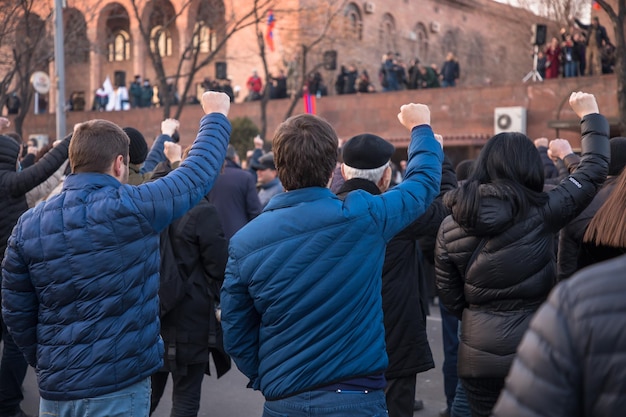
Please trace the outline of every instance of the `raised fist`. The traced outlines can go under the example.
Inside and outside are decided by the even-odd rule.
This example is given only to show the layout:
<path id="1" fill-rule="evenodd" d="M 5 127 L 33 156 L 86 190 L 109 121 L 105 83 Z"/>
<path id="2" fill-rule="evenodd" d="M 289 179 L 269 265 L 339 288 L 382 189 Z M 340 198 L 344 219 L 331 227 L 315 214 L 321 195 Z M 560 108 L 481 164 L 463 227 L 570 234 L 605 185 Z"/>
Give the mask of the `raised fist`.
<path id="1" fill-rule="evenodd" d="M 401 106 L 398 116 L 400 123 L 410 130 L 417 126 L 424 124 L 430 125 L 430 112 L 429 107 L 423 104 L 418 104 L 412 103 Z"/>
<path id="2" fill-rule="evenodd" d="M 573 151 L 570 144 L 567 140 L 563 139 L 555 139 L 550 142 L 548 151 L 551 158 L 554 159 L 554 158 L 563 159 L 569 154 L 573 153 Z"/>
<path id="3" fill-rule="evenodd" d="M 582 92 L 573 92 L 570 97 L 569 102 L 571 107 L 577 115 L 581 118 L 589 114 L 599 113 L 599 111 L 595 96 L 591 94 Z"/>
<path id="4" fill-rule="evenodd" d="M 254 141 L 254 147 L 257 149 L 262 149 L 263 147 L 264 142 L 262 138 L 258 135 L 254 137 L 253 143 Z"/>
<path id="5" fill-rule="evenodd" d="M 181 161 L 182 157 L 181 158 L 182 152 L 182 148 L 179 144 L 172 142 L 164 142 L 164 151 L 165 155 L 171 164 Z"/>
<path id="6" fill-rule="evenodd" d="M 225 93 L 212 91 L 208 91 L 202 94 L 202 107 L 205 113 L 205 114 L 216 113 L 220 113 L 227 117 L 230 107 L 230 98 Z"/>
<path id="7" fill-rule="evenodd" d="M 443 150 L 443 136 L 439 134 L 434 134 L 434 137 L 441 146 Z"/>
<path id="8" fill-rule="evenodd" d="M 0 117 L 0 130 L 2 130 L 9 127 L 10 125 L 11 124 L 9 119 L 5 117 Z"/>
<path id="9" fill-rule="evenodd" d="M 547 148 L 549 143 L 548 139 L 544 137 L 543 137 L 536 139 L 534 142 L 535 147 L 539 148 L 540 147 L 545 147 Z"/>
<path id="10" fill-rule="evenodd" d="M 179 123 L 176 119 L 170 118 L 164 120 L 161 124 L 161 130 L 162 134 L 167 135 L 171 137 L 174 133 L 179 127 Z"/>

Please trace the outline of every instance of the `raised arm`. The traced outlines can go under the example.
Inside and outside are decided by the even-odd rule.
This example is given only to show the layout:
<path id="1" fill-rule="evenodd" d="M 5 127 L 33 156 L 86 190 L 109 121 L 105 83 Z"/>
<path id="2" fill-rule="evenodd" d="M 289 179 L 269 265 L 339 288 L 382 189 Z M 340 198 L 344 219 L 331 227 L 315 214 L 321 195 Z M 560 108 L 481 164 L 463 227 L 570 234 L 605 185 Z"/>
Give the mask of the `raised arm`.
<path id="1" fill-rule="evenodd" d="M 66 138 L 59 142 L 36 163 L 20 172 L 5 177 L 6 185 L 10 193 L 14 196 L 22 196 L 46 180 L 56 172 L 67 159 L 68 155 L 68 151 L 71 135 L 68 135 Z"/>
<path id="2" fill-rule="evenodd" d="M 384 239 L 389 240 L 423 214 L 439 192 L 441 177 L 441 166 L 443 158 L 442 146 L 435 138 L 430 123 L 430 110 L 426 105 L 410 103 L 401 107 L 398 119 L 411 133 L 411 141 L 408 151 L 407 169 L 402 183 L 372 201 L 372 212 L 374 216 L 378 216 L 383 228 L 382 230 Z M 347 203 L 351 197 L 350 195 L 346 199 Z"/>
<path id="3" fill-rule="evenodd" d="M 557 185 L 568 175 L 574 171 L 578 165 L 580 159 L 573 151 L 569 142 L 564 139 L 555 139 L 550 141 L 547 153 L 548 157 L 553 161 L 558 171 L 558 175 L 553 178 L 545 178 L 545 184 Z"/>
<path id="4" fill-rule="evenodd" d="M 174 220 L 182 215 L 199 202 L 210 190 L 221 169 L 226 152 L 231 130 L 231 126 L 226 116 L 230 107 L 230 100 L 226 94 L 218 92 L 208 91 L 203 94 L 202 103 L 205 114 L 200 123 L 200 129 L 187 157 L 180 165 L 165 177 L 135 187 L 127 186 L 130 193 L 134 194 L 133 201 L 138 201 L 137 208 L 153 226 L 155 230 L 159 232 Z"/>
<path id="5" fill-rule="evenodd" d="M 575 91 L 570 98 L 570 104 L 581 119 L 582 146 L 582 155 L 580 163 L 575 171 L 564 179 L 558 186 L 549 192 L 549 199 L 546 223 L 556 232 L 578 215 L 591 201 L 606 178 L 610 153 L 609 140 L 609 125 L 605 117 L 598 113 L 598 107 L 595 97 L 590 94 Z"/>
<path id="6" fill-rule="evenodd" d="M 164 152 L 164 143 L 172 141 L 172 137 L 174 133 L 179 127 L 179 122 L 174 119 L 165 119 L 161 124 L 161 135 L 158 136 L 150 150 L 140 171 L 141 174 L 145 174 L 153 171 L 158 164 L 166 160 L 166 156 Z"/>

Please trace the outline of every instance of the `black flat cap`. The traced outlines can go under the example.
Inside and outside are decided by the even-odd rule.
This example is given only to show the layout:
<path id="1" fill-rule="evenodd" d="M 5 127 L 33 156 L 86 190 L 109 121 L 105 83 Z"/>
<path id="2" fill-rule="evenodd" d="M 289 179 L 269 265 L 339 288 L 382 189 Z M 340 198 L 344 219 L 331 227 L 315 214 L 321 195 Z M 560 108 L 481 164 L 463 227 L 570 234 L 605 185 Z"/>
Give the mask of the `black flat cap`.
<path id="1" fill-rule="evenodd" d="M 347 166 L 358 169 L 373 169 L 381 167 L 388 162 L 393 154 L 395 149 L 393 145 L 380 137 L 372 134 L 367 133 L 355 136 L 349 140 L 344 144 L 342 149 L 344 162 Z"/>
<path id="2" fill-rule="evenodd" d="M 251 167 L 255 170 L 265 170 L 267 169 L 276 170 L 273 152 L 269 152 L 259 158 L 258 163 L 251 164 Z"/>

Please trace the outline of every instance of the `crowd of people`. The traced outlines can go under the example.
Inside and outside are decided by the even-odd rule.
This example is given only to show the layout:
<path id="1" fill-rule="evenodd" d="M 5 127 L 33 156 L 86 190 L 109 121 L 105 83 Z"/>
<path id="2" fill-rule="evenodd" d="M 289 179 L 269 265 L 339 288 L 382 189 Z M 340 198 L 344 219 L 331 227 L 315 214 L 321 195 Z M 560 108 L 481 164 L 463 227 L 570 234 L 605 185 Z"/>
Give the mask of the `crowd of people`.
<path id="1" fill-rule="evenodd" d="M 409 63 L 408 68 L 398 53 L 389 52 L 383 56 L 381 66 L 379 70 L 379 81 L 384 91 L 394 91 L 406 89 L 417 89 L 447 87 L 454 87 L 460 77 L 460 65 L 454 53 L 448 51 L 444 63 L 439 67 L 435 64 L 425 65 L 416 58 Z"/>
<path id="2" fill-rule="evenodd" d="M 556 37 L 551 38 L 547 46 L 538 52 L 537 70 L 544 79 L 563 77 L 567 78 L 588 75 L 596 75 L 613 73 L 615 65 L 615 47 L 611 42 L 604 26 L 600 25 L 598 17 L 593 17 L 591 23 L 587 25 L 575 18 L 569 28 L 561 28 L 560 33 L 560 39 Z"/>
<path id="3" fill-rule="evenodd" d="M 434 64 L 425 66 L 417 59 L 412 60 L 407 67 L 398 53 L 390 52 L 384 56 L 378 75 L 378 80 L 383 91 L 391 91 L 440 87 L 454 87 L 460 77 L 460 65 L 454 54 L 450 51 L 441 67 Z M 98 111 L 127 110 L 137 108 L 146 108 L 162 106 L 167 102 L 171 105 L 177 105 L 181 99 L 173 78 L 168 78 L 166 93 L 161 93 L 157 85 L 153 85 L 149 79 L 136 75 L 128 88 L 122 84 L 114 86 L 107 80 L 94 93 L 91 110 Z M 245 102 L 261 100 L 267 88 L 269 99 L 281 99 L 301 96 L 305 93 L 320 97 L 329 95 L 329 89 L 320 71 L 314 71 L 308 74 L 302 89 L 294 85 L 295 70 L 289 75 L 282 68 L 268 75 L 269 82 L 265 85 L 257 70 L 253 69 L 246 82 L 247 93 L 244 98 Z M 377 92 L 377 88 L 372 81 L 367 70 L 358 71 L 355 65 L 341 65 L 334 86 L 336 95 Z M 232 85 L 232 78 L 228 76 L 222 80 L 205 77 L 199 86 L 202 92 L 208 91 L 225 92 L 233 103 L 239 95 L 241 87 Z M 84 94 L 73 91 L 68 100 L 68 111 L 82 111 L 87 109 Z M 19 99 L 15 93 L 8 97 L 5 106 L 11 115 L 20 106 L 15 104 Z M 194 95 L 186 100 L 190 104 L 199 104 L 199 100 Z"/>
<path id="4" fill-rule="evenodd" d="M 243 162 L 230 144 L 229 95 L 211 90 L 202 95 L 203 116 L 194 143 L 184 151 L 179 144 L 179 122 L 166 118 L 151 147 L 139 130 L 96 119 L 76 125 L 72 133 L 43 151 L 10 132 L 0 135 L 0 182 L 2 189 L 2 360 L 0 368 L 0 415 L 24 417 L 21 388 L 28 364 L 37 370 L 41 415 L 149 415 L 158 407 L 169 375 L 173 379 L 171 416 L 198 415 L 202 383 L 212 357 L 218 378 L 230 370 L 231 360 L 265 398 L 263 416 L 356 415 L 404 417 L 414 415 L 417 375 L 435 366 L 426 330 L 428 280 L 434 280 L 440 302 L 444 340 L 444 383 L 447 406 L 441 416 L 617 416 L 626 408 L 626 375 L 623 303 L 626 287 L 620 273 L 626 251 L 623 192 L 626 187 L 626 138 L 609 138 L 609 127 L 592 94 L 572 93 L 569 104 L 581 120 L 581 155 L 575 154 L 567 140 L 530 139 L 521 133 L 501 133 L 489 139 L 476 160 L 463 162 L 455 168 L 444 153 L 443 138 L 432 131 L 429 106 L 410 103 L 399 108 L 398 120 L 411 136 L 407 160 L 393 173 L 394 145 L 372 133 L 358 134 L 341 144 L 332 125 L 309 113 L 289 118 L 276 129 L 270 153 L 259 136 Z M 9 121 L 0 117 L 0 129 L 8 131 Z"/>

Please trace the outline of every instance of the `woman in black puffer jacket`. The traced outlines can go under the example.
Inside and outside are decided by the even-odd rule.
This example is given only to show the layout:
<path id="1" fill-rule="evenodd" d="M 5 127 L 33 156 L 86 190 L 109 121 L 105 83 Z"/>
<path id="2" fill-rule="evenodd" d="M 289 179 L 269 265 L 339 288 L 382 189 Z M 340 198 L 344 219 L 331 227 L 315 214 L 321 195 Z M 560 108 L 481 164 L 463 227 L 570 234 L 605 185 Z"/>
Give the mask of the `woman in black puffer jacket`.
<path id="1" fill-rule="evenodd" d="M 549 193 L 543 192 L 544 176 L 540 157 L 531 140 L 521 133 L 505 133 L 494 136 L 481 151 L 471 177 L 458 189 L 445 196 L 453 214 L 444 220 L 439 231 L 436 252 L 437 286 L 442 303 L 462 320 L 458 362 L 458 374 L 466 391 L 473 416 L 489 416 L 502 388 L 519 343 L 534 313 L 546 298 L 556 282 L 555 233 L 583 210 L 591 200 L 606 177 L 609 157 L 609 126 L 605 118 L 599 114 L 595 96 L 583 93 L 572 93 L 570 105 L 582 119 L 582 158 L 578 169 Z"/>

